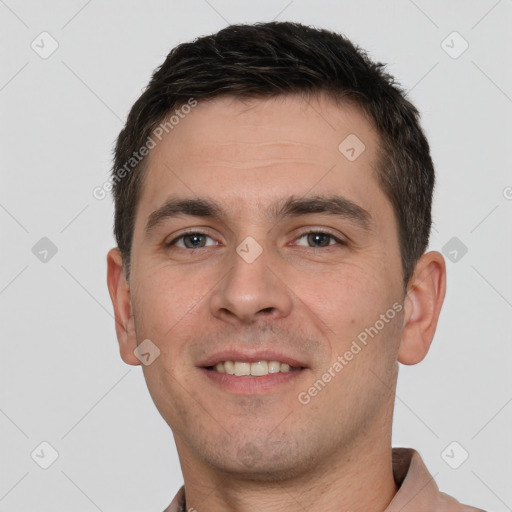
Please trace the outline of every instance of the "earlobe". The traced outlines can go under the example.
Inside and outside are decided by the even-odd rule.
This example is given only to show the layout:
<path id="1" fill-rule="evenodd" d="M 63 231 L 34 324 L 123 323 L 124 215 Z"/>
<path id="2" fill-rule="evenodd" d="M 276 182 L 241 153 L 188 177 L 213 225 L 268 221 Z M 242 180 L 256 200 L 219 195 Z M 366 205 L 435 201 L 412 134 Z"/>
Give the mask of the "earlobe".
<path id="1" fill-rule="evenodd" d="M 410 365 L 416 364 L 423 360 L 428 352 L 435 333 L 439 316 L 446 292 L 446 267 L 444 257 L 438 251 L 432 251 L 422 255 L 417 264 L 409 285 L 404 305 L 404 326 L 398 354 L 398 361 L 403 364 Z"/>
<path id="2" fill-rule="evenodd" d="M 119 249 L 115 248 L 109 251 L 107 255 L 107 283 L 114 310 L 115 320 L 115 327 L 118 340 L 121 357 L 125 363 L 132 365 L 140 365 L 139 359 L 135 356 L 134 351 L 137 346 L 133 314 L 131 305 L 130 286 L 127 282 L 123 270 L 122 256 Z"/>

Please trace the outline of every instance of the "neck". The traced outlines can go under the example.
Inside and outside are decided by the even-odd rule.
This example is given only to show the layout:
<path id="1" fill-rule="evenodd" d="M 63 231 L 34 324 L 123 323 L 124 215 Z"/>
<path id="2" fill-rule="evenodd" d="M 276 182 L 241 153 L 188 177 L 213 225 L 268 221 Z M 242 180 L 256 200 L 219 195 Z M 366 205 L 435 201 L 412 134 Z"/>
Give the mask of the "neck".
<path id="1" fill-rule="evenodd" d="M 328 460 L 322 459 L 313 469 L 309 468 L 305 473 L 286 479 L 269 478 L 263 481 L 207 468 L 180 452 L 180 457 L 185 482 L 187 509 L 207 510 L 211 512 L 247 512 L 257 510 L 264 512 L 281 512 L 291 508 L 311 512 L 339 512 L 339 510 L 348 510 L 352 512 L 385 511 L 398 489 L 393 477 L 391 439 L 385 444 L 381 438 L 379 443 L 371 443 L 366 439 L 354 444 L 349 452 L 334 451 Z"/>

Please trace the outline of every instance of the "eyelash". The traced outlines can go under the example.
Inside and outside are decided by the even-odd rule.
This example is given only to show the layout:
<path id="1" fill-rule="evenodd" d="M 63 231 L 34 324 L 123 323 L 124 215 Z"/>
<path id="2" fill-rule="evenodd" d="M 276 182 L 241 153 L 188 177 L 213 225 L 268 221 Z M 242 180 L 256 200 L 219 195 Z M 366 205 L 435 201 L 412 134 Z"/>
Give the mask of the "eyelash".
<path id="1" fill-rule="evenodd" d="M 312 234 L 319 234 L 327 236 L 331 238 L 336 241 L 339 245 L 343 246 L 348 245 L 344 241 L 335 236 L 331 233 L 326 231 L 318 230 L 313 230 L 302 233 L 295 239 L 298 240 L 306 236 Z M 205 236 L 214 239 L 206 233 L 193 231 L 194 232 L 190 232 L 184 233 L 165 244 L 167 248 L 171 247 L 178 241 L 188 236 L 196 235 Z M 314 249 L 324 249 L 328 247 L 331 247 L 336 244 L 330 244 L 324 247 L 307 247 Z M 184 248 L 180 247 L 180 249 L 189 250 L 194 250 L 206 248 L 207 247 L 199 247 L 195 249 L 191 248 Z"/>

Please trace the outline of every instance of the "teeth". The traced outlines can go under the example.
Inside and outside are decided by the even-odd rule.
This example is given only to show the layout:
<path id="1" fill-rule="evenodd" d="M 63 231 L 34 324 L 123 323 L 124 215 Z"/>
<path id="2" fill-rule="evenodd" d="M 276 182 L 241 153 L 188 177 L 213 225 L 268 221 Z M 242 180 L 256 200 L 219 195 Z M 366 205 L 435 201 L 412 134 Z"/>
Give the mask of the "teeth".
<path id="1" fill-rule="evenodd" d="M 234 365 L 234 374 L 237 376 L 243 376 L 250 375 L 251 371 L 251 365 L 250 363 L 242 362 L 235 362 Z"/>
<path id="2" fill-rule="evenodd" d="M 250 372 L 252 376 L 263 376 L 268 374 L 269 373 L 268 368 L 268 363 L 265 361 L 261 361 L 259 362 L 255 362 L 251 364 Z"/>
<path id="3" fill-rule="evenodd" d="M 268 364 L 268 372 L 271 373 L 278 373 L 280 370 L 280 363 L 277 361 L 270 361 Z"/>
<path id="4" fill-rule="evenodd" d="M 251 363 L 236 361 L 226 361 L 216 364 L 214 368 L 218 373 L 225 373 L 238 376 L 264 376 L 270 373 L 289 372 L 291 368 L 288 364 L 277 361 L 260 361 Z"/>

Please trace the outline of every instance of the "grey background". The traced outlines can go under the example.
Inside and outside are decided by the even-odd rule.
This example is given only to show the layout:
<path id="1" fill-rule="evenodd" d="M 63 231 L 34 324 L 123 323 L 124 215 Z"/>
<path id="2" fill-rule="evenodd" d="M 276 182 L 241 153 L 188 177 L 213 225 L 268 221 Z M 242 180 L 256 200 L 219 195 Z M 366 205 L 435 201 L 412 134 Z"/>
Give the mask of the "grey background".
<path id="1" fill-rule="evenodd" d="M 151 72 L 177 43 L 219 30 L 228 23 L 279 20 L 298 21 L 343 32 L 389 67 L 421 112 L 438 175 L 431 250 L 458 251 L 455 262 L 447 258 L 448 291 L 434 343 L 425 361 L 413 367 L 400 366 L 392 445 L 414 447 L 420 452 L 440 488 L 463 502 L 498 512 L 512 510 L 512 404 L 511 349 L 512 288 L 511 255 L 512 175 L 511 171 L 512 101 L 512 0 L 453 1 L 399 0 L 347 2 L 294 0 L 245 2 L 229 0 L 145 1 L 72 0 L 47 2 L 0 0 L 0 126 L 1 158 L 0 219 L 2 245 L 0 274 L 1 355 L 0 362 L 0 511 L 162 511 L 183 481 L 171 433 L 152 403 L 139 367 L 126 366 L 119 357 L 106 281 L 105 252 L 115 244 L 111 232 L 113 209 L 111 199 L 96 200 L 91 192 L 108 178 L 113 144 L 130 107 L 149 80 Z M 53 54 L 44 59 L 30 45 L 47 52 L 54 42 L 42 33 L 46 30 L 59 45 Z M 51 461 L 51 450 L 41 442 L 47 441 L 59 455 L 47 470 L 39 466 Z M 470 457 L 456 469 L 449 466 L 461 463 L 465 449 Z M 466 43 L 452 32 L 457 31 L 470 46 L 456 58 Z"/>

